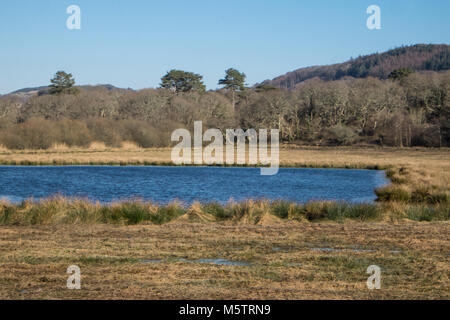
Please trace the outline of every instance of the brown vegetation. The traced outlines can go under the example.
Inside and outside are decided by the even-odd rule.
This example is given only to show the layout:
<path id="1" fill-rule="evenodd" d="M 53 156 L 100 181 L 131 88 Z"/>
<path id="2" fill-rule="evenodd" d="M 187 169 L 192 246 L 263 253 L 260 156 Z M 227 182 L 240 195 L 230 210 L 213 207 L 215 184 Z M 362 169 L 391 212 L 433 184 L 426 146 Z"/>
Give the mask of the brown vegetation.
<path id="1" fill-rule="evenodd" d="M 320 80 L 313 80 L 292 91 L 260 89 L 248 89 L 236 93 L 225 90 L 211 91 L 205 93 L 193 92 L 175 94 L 166 89 L 150 89 L 138 91 L 120 90 L 108 90 L 101 87 L 81 90 L 80 94 L 40 95 L 25 100 L 9 95 L 0 97 L 0 144 L 10 149 L 47 149 L 55 144 L 65 144 L 69 146 L 86 146 L 95 141 L 102 142 L 111 147 L 117 147 L 124 141 L 130 141 L 142 147 L 171 146 L 170 135 L 175 128 L 186 128 L 193 131 L 193 121 L 202 120 L 205 128 L 220 128 L 224 133 L 227 128 L 259 129 L 278 128 L 282 142 L 312 145 L 341 145 L 372 144 L 384 146 L 418 146 L 439 147 L 450 145 L 450 71 L 411 74 L 402 80 L 381 80 L 373 78 L 356 79 L 350 78 L 327 82 Z M 233 110 L 233 99 L 237 106 Z"/>
<path id="2" fill-rule="evenodd" d="M 184 221 L 161 225 L 145 225 L 114 227 L 110 225 L 73 225 L 18 227 L 0 227 L 0 298 L 7 299 L 450 299 L 448 254 L 450 247 L 450 227 L 448 222 L 430 223 L 409 222 L 400 224 L 348 222 L 344 224 L 330 223 L 299 223 L 293 222 L 264 225 L 221 223 L 189 223 Z M 374 263 L 382 269 L 381 290 L 368 290 L 366 286 L 366 268 Z M 66 286 L 68 266 L 76 264 L 81 268 L 81 290 L 68 290 Z M 202 263 L 197 259 L 226 259 L 233 262 L 246 262 L 251 265 L 217 265 L 213 263 Z"/>
<path id="3" fill-rule="evenodd" d="M 440 71 L 450 69 L 450 46 L 446 45 L 429 45 L 419 44 L 417 45 L 400 47 L 383 53 L 377 53 L 359 57 L 346 62 L 332 65 L 322 66 L 316 66 L 299 69 L 278 77 L 270 81 L 268 80 L 263 83 L 266 85 L 270 85 L 288 89 L 292 89 L 309 79 L 316 78 L 327 81 L 338 80 L 347 76 L 358 78 L 370 76 L 386 80 L 393 71 L 401 69 L 409 69 L 417 71 L 429 70 Z"/>

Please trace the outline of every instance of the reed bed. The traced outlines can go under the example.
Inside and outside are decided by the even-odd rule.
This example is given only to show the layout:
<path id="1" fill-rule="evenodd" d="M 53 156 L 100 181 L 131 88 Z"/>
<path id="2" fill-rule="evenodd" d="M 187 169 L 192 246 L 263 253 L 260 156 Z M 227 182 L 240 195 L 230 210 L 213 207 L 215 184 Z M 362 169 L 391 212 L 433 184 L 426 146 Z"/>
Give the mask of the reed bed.
<path id="1" fill-rule="evenodd" d="M 164 224 L 176 220 L 198 222 L 225 222 L 255 224 L 275 223 L 283 220 L 287 221 L 308 222 L 329 220 L 341 222 L 349 219 L 362 221 L 379 220 L 401 220 L 406 219 L 420 221 L 435 221 L 448 220 L 450 216 L 450 207 L 448 203 L 440 203 L 436 205 L 416 205 L 396 202 L 351 204 L 343 202 L 321 201 L 313 201 L 302 204 L 279 200 L 272 201 L 266 200 L 249 200 L 238 202 L 231 201 L 224 205 L 215 202 L 207 203 L 194 202 L 190 207 L 176 201 L 163 205 L 136 199 L 106 204 L 90 201 L 86 199 L 72 199 L 59 196 L 49 198 L 38 201 L 28 200 L 16 204 L 5 201 L 0 202 L 0 225 L 40 225 L 63 224 L 109 224 L 124 225 L 147 224 Z"/>

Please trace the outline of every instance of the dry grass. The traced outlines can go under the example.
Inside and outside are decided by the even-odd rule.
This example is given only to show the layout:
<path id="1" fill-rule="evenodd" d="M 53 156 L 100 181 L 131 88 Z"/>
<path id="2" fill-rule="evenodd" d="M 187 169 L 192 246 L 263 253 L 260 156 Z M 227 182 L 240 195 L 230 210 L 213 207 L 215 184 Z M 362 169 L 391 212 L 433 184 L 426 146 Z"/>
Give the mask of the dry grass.
<path id="1" fill-rule="evenodd" d="M 122 150 L 131 151 L 138 151 L 142 148 L 135 143 L 130 141 L 124 141 L 123 143 L 122 141 L 121 148 Z"/>
<path id="2" fill-rule="evenodd" d="M 106 143 L 100 142 L 93 142 L 89 144 L 88 150 L 97 151 L 104 151 L 108 149 L 108 147 L 104 144 Z"/>
<path id="3" fill-rule="evenodd" d="M 54 152 L 66 152 L 70 150 L 70 147 L 67 145 L 63 143 L 56 143 L 52 145 L 48 150 Z M 3 150 L 4 153 L 7 150 Z"/>
<path id="4" fill-rule="evenodd" d="M 411 222 L 399 224 L 383 223 L 280 223 L 264 225 L 222 223 L 202 224 L 179 221 L 161 226 L 147 225 L 114 227 L 110 225 L 70 225 L 27 227 L 1 227 L 0 236 L 0 298 L 8 299 L 302 299 L 450 299 L 448 253 L 450 249 L 450 223 L 423 223 Z M 366 285 L 366 268 L 374 263 L 382 268 L 382 286 L 380 290 L 367 290 Z M 80 266 L 82 277 L 82 290 L 66 289 L 67 267 L 73 264 Z M 249 262 L 251 266 L 219 265 L 189 261 L 205 258 L 214 259 L 219 258 L 242 262 Z M 145 263 L 145 260 L 162 260 L 158 263 Z"/>

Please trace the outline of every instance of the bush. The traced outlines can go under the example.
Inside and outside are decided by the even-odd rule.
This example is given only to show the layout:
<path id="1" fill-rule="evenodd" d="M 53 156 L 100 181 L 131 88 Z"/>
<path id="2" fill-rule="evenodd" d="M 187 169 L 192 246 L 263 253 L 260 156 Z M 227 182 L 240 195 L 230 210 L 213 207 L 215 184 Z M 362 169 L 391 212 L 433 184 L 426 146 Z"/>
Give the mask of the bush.
<path id="1" fill-rule="evenodd" d="M 325 135 L 325 136 L 330 144 L 337 145 L 348 145 L 352 144 L 355 140 L 357 136 L 357 135 L 353 129 L 349 127 L 340 124 L 331 127 L 326 130 Z"/>

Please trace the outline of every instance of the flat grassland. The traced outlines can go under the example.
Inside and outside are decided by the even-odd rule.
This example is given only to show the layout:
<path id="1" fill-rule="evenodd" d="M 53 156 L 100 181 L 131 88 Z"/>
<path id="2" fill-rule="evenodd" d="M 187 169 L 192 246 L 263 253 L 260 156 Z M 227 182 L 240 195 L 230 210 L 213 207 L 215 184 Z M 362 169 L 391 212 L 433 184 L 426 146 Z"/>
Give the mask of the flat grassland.
<path id="1" fill-rule="evenodd" d="M 384 213 L 381 218 L 362 222 L 349 219 L 339 222 L 318 219 L 313 221 L 284 219 L 266 215 L 256 223 L 237 221 L 202 222 L 179 219 L 160 225 L 149 223 L 125 225 L 90 223 L 58 223 L 19 225 L 0 225 L 0 298 L 11 299 L 264 299 L 450 299 L 450 224 L 448 220 L 425 222 L 413 221 L 401 214 L 403 209 L 420 208 L 429 214 L 437 207 L 448 216 L 448 201 L 450 186 L 450 149 L 427 149 L 282 147 L 280 151 L 281 166 L 316 167 L 367 168 L 385 169 L 393 184 L 378 193 Z M 62 164 L 107 164 L 126 165 L 170 164 L 170 148 L 148 149 L 129 148 L 96 150 L 73 149 L 38 151 L 27 150 L 23 151 L 0 150 L 0 164 Z M 66 289 L 67 267 L 74 264 L 81 268 L 82 290 Z M 368 290 L 366 268 L 371 265 L 381 266 L 381 290 Z M 201 259 L 225 259 L 239 264 L 224 265 Z M 34 211 L 26 206 L 13 209 L 16 214 Z"/>
<path id="2" fill-rule="evenodd" d="M 394 224 L 383 222 L 366 223 L 350 221 L 345 223 L 298 223 L 294 222 L 254 225 L 219 223 L 170 223 L 158 226 L 154 225 L 117 226 L 109 225 L 70 225 L 23 227 L 2 227 L 0 234 L 0 298 L 7 299 L 386 299 L 450 299 L 449 274 L 450 224 L 446 222 L 435 223 L 409 222 Z M 70 290 L 66 288 L 68 265 L 78 265 L 81 270 L 81 290 Z M 368 290 L 366 268 L 371 265 L 378 265 L 381 269 L 381 290 Z M 250 265 L 218 265 L 197 259 L 224 259 L 234 262 L 246 262 Z"/>

